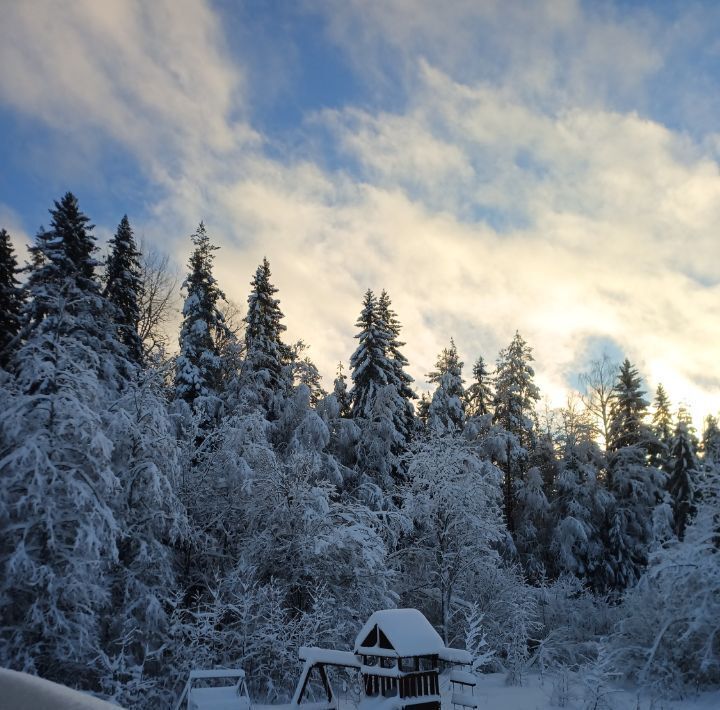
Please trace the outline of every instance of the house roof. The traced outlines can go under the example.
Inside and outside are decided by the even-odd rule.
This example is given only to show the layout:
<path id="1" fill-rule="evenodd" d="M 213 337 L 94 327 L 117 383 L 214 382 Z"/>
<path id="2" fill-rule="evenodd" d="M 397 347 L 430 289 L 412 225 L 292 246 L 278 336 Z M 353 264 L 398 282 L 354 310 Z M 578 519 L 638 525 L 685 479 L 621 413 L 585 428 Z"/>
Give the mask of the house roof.
<path id="1" fill-rule="evenodd" d="M 381 651 L 383 655 L 387 655 L 389 650 L 394 655 L 404 657 L 440 654 L 445 647 L 442 639 L 422 613 L 415 609 L 392 609 L 378 611 L 372 614 L 357 636 L 354 649 L 355 653 L 371 653 L 375 650 Z M 375 626 L 383 633 L 393 649 L 378 647 L 376 639 L 374 646 L 366 646 L 362 645 L 373 630 Z"/>

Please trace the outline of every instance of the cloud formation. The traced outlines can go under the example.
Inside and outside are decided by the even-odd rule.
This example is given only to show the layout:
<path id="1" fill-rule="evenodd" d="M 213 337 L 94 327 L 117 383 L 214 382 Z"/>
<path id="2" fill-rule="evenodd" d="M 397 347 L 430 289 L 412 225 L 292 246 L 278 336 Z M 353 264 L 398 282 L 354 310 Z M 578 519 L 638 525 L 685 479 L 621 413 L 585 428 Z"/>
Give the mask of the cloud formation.
<path id="1" fill-rule="evenodd" d="M 678 22 L 699 32 L 695 11 L 671 23 L 647 10 L 628 11 L 570 2 L 540 4 L 456 2 L 439 12 L 436 3 L 422 1 L 309 3 L 328 41 L 340 47 L 367 88 L 367 94 L 338 109 L 306 113 L 301 147 L 272 146 L 254 119 L 248 85 L 255 80 L 232 49 L 218 9 L 199 0 L 176 3 L 105 2 L 13 4 L 0 41 L 0 100 L 74 141 L 103 138 L 121 143 L 159 188 L 146 206 L 150 218 L 138 228 L 185 262 L 189 234 L 201 217 L 221 247 L 217 276 L 230 298 L 243 303 L 253 269 L 264 254 L 270 259 L 291 336 L 307 339 L 326 379 L 354 347 L 354 324 L 365 288 L 388 288 L 403 325 L 412 374 L 421 382 L 452 335 L 468 364 L 480 353 L 491 361 L 518 328 L 535 349 L 540 386 L 559 404 L 572 366 L 577 367 L 591 341 L 614 342 L 640 366 L 652 387 L 662 380 L 675 401 L 687 401 L 700 415 L 719 408 L 720 263 L 717 244 L 720 206 L 716 135 L 672 128 L 652 114 L 658 77 L 668 68 L 659 38 L 679 37 Z M 328 168 L 327 153 L 339 156 Z"/>

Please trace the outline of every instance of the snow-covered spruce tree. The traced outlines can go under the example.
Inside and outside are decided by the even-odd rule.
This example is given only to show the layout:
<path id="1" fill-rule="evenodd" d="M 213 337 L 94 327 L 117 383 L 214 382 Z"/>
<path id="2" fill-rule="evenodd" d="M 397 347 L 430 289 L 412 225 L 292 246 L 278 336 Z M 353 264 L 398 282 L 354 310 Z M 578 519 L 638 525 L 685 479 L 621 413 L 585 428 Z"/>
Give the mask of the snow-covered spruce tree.
<path id="1" fill-rule="evenodd" d="M 465 418 L 464 403 L 464 391 L 462 375 L 463 364 L 459 359 L 456 347 L 452 338 L 449 346 L 441 352 L 436 363 L 436 370 L 428 374 L 428 381 L 437 385 L 428 410 L 428 428 L 432 434 L 438 435 L 458 433 L 462 431 Z"/>
<path id="2" fill-rule="evenodd" d="M 17 262 L 9 233 L 4 229 L 0 229 L 0 367 L 6 366 L 11 355 L 7 351 L 20 329 L 21 320 L 20 316 L 23 303 L 23 292 L 16 277 L 18 270 Z"/>
<path id="3" fill-rule="evenodd" d="M 104 296 L 114 308 L 113 318 L 117 328 L 119 341 L 125 345 L 128 357 L 135 363 L 143 363 L 143 343 L 138 331 L 138 324 L 140 319 L 141 275 L 140 255 L 126 214 L 118 226 L 117 230 L 110 242 L 111 251 L 106 263 Z"/>
<path id="4" fill-rule="evenodd" d="M 517 483 L 515 491 L 514 530 L 514 541 L 521 563 L 529 581 L 536 584 L 542 581 L 546 575 L 546 556 L 548 545 L 550 505 L 544 491 L 542 474 L 537 467 L 531 467 L 524 478 Z"/>
<path id="5" fill-rule="evenodd" d="M 252 394 L 270 418 L 278 417 L 283 397 L 288 393 L 292 383 L 288 367 L 291 356 L 290 348 L 282 342 L 281 335 L 287 328 L 281 321 L 284 316 L 280 309 L 279 300 L 274 297 L 278 290 L 270 281 L 271 273 L 269 263 L 265 257 L 258 267 L 251 283 L 252 289 L 247 299 L 248 309 L 245 318 L 245 341 L 246 357 L 241 385 L 252 390 Z"/>
<path id="6" fill-rule="evenodd" d="M 407 429 L 408 401 L 399 394 L 402 383 L 398 380 L 397 366 L 389 356 L 393 334 L 380 314 L 377 300 L 372 291 L 368 289 L 364 298 L 362 311 L 356 325 L 361 330 L 355 337 L 360 341 L 350 360 L 353 387 L 351 391 L 351 415 L 361 429 L 361 436 L 358 446 L 358 462 L 360 467 L 384 489 L 390 485 L 391 477 L 402 477 L 401 466 L 401 455 L 405 448 L 409 434 Z"/>
<path id="7" fill-rule="evenodd" d="M 393 383 L 394 368 L 387 355 L 390 334 L 384 327 L 384 322 L 379 319 L 377 299 L 369 288 L 364 297 L 362 310 L 355 327 L 361 329 L 355 337 L 360 342 L 350 359 L 352 386 L 351 395 L 352 402 L 351 413 L 353 418 L 367 417 L 371 410 L 378 389 Z"/>
<path id="8" fill-rule="evenodd" d="M 316 406 L 320 400 L 324 398 L 327 394 L 322 386 L 322 377 L 317 367 L 309 356 L 304 354 L 309 347 L 304 341 L 300 340 L 290 347 L 291 356 L 289 364 L 295 386 L 304 385 L 310 390 L 310 400 L 313 406 Z"/>
<path id="9" fill-rule="evenodd" d="M 472 373 L 473 377 L 472 383 L 467 388 L 465 394 L 465 410 L 468 417 L 489 415 L 493 400 L 492 388 L 490 382 L 490 376 L 485 361 L 480 355 L 474 364 Z"/>
<path id="10" fill-rule="evenodd" d="M 168 702 L 169 681 L 162 660 L 166 652 L 169 627 L 168 614 L 178 587 L 176 571 L 180 548 L 187 547 L 191 535 L 185 509 L 178 497 L 182 476 L 180 452 L 164 395 L 165 389 L 157 372 L 142 373 L 136 369 L 133 378 L 103 416 L 105 433 L 113 443 L 111 465 L 120 484 L 112 502 L 119 528 L 117 561 L 110 570 L 112 612 L 107 612 L 103 630 L 103 652 L 100 658 L 103 669 L 101 684 L 104 693 L 125 707 L 156 707 Z"/>
<path id="11" fill-rule="evenodd" d="M 605 465 L 604 457 L 595 439 L 595 427 L 587 411 L 578 412 L 568 406 L 562 413 L 563 424 L 560 436 L 561 456 L 559 469 L 549 513 L 550 543 L 550 572 L 555 578 L 566 572 L 572 574 L 596 591 L 603 591 L 604 579 L 605 549 L 602 535 L 614 498 L 600 482 L 599 477 Z"/>
<path id="12" fill-rule="evenodd" d="M 646 564 L 648 554 L 657 534 L 656 523 L 656 509 L 663 500 L 666 478 L 663 472 L 649 463 L 650 454 L 658 448 L 657 440 L 645 420 L 648 406 L 637 371 L 626 358 L 619 371 L 611 405 L 610 440 L 607 477 L 608 487 L 615 499 L 607 531 L 607 540 L 609 576 L 608 585 L 616 591 L 624 589 L 636 581 Z"/>
<path id="13" fill-rule="evenodd" d="M 653 464 L 667 472 L 667 467 L 669 462 L 670 448 L 672 443 L 674 426 L 672 418 L 670 401 L 662 384 L 658 384 L 653 404 L 652 430 L 660 446 L 653 456 Z"/>
<path id="14" fill-rule="evenodd" d="M 225 298 L 213 275 L 214 251 L 219 248 L 212 244 L 202 221 L 191 238 L 194 248 L 188 264 L 189 272 L 183 284 L 186 294 L 183 310 L 183 320 L 179 337 L 180 349 L 176 362 L 174 396 L 194 407 L 199 397 L 204 405 L 212 409 L 212 399 L 216 397 L 221 367 L 217 342 L 218 335 L 225 330 L 224 319 L 217 305 Z"/>
<path id="15" fill-rule="evenodd" d="M 695 511 L 696 488 L 699 482 L 701 468 L 696 456 L 686 422 L 681 419 L 677 424 L 670 448 L 670 454 L 668 482 L 668 490 L 672 499 L 673 515 L 673 527 L 678 539 L 682 540 L 688 523 Z"/>
<path id="16" fill-rule="evenodd" d="M 496 546 L 505 536 L 500 507 L 500 473 L 494 465 L 478 457 L 477 452 L 459 437 L 443 437 L 419 445 L 409 460 L 408 480 L 402 491 L 402 511 L 413 522 L 412 532 L 406 536 L 401 551 L 401 601 L 422 609 L 439 627 L 446 642 L 450 640 L 452 620 L 458 610 L 458 599 L 468 599 L 474 592 L 475 575 L 484 564 L 498 565 Z"/>
<path id="17" fill-rule="evenodd" d="M 529 456 L 535 444 L 535 405 L 540 396 L 539 391 L 534 382 L 534 371 L 531 365 L 533 359 L 532 350 L 517 331 L 510 345 L 499 353 L 496 365 L 494 411 L 494 423 L 501 425 L 520 445 L 512 449 L 509 437 L 507 441 L 508 450 L 501 468 L 504 474 L 504 509 L 508 528 L 512 533 L 514 524 L 515 492 L 515 483 L 523 478 L 527 469 Z"/>
<path id="18" fill-rule="evenodd" d="M 337 368 L 336 375 L 333 385 L 333 393 L 339 407 L 339 416 L 345 418 L 349 418 L 351 413 L 351 400 L 347 383 L 347 377 L 344 372 L 343 364 L 340 361 Z"/>
<path id="19" fill-rule="evenodd" d="M 361 430 L 357 445 L 357 453 L 358 467 L 362 473 L 359 483 L 378 486 L 381 492 L 391 491 L 395 479 L 401 478 L 401 465 L 400 452 L 404 451 L 406 442 L 402 433 L 397 427 L 397 418 L 399 397 L 393 384 L 375 388 L 372 406 L 363 418 L 355 420 Z"/>
<path id="20" fill-rule="evenodd" d="M 12 388 L 2 388 L 3 406 L 0 439 L 0 619 L 0 663 L 68 683 L 97 688 L 102 619 L 110 600 L 109 568 L 117 559 L 117 541 L 121 534 L 113 506 L 119 483 L 113 472 L 111 443 L 101 421 L 122 385 L 117 366 L 116 342 L 95 275 L 94 242 L 88 218 L 80 211 L 76 198 L 68 192 L 53 208 L 50 230 L 40 232 L 32 249 L 34 266 L 28 280 L 29 301 L 25 310 L 25 343 L 12 357 L 11 368 L 17 374 Z"/>
<path id="21" fill-rule="evenodd" d="M 415 426 L 414 417 L 415 419 L 414 407 L 412 402 L 417 396 L 411 386 L 413 379 L 405 370 L 409 363 L 400 350 L 406 344 L 399 340 L 401 325 L 396 313 L 392 308 L 389 296 L 384 289 L 377 302 L 377 311 L 379 319 L 384 323 L 389 335 L 387 343 L 387 354 L 394 371 L 394 377 L 392 382 L 395 386 L 399 395 L 403 402 L 403 407 L 396 417 L 398 426 L 406 441 L 411 439 Z"/>
<path id="22" fill-rule="evenodd" d="M 705 470 L 710 470 L 720 467 L 720 428 L 716 417 L 709 415 L 706 418 L 702 437 L 701 446 L 703 466 Z"/>

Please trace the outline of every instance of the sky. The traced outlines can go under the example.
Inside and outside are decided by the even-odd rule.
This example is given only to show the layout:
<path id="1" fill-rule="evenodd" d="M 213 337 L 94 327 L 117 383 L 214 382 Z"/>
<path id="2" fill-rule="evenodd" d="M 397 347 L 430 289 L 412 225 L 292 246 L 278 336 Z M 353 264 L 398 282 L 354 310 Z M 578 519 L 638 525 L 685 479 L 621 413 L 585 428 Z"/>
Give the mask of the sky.
<path id="1" fill-rule="evenodd" d="M 5 0 L 0 31 L 0 219 L 21 248 L 49 218 L 47 210 L 65 191 L 74 191 L 103 243 L 126 212 L 143 244 L 165 251 L 184 269 L 190 250 L 189 236 L 202 219 L 217 246 L 216 276 L 229 299 L 244 305 L 252 275 L 264 255 L 269 259 L 290 339 L 304 338 L 330 389 L 337 361 L 348 363 L 364 290 L 388 290 L 401 322 L 410 371 L 421 390 L 440 350 L 454 337 L 470 379 L 472 362 L 481 354 L 490 364 L 518 329 L 533 349 L 538 383 L 552 405 L 560 405 L 589 361 L 606 353 L 617 360 L 627 356 L 639 369 L 650 392 L 662 381 L 673 402 L 690 405 L 697 421 L 720 407 L 720 3 L 708 2 L 449 0 L 152 0 Z"/>

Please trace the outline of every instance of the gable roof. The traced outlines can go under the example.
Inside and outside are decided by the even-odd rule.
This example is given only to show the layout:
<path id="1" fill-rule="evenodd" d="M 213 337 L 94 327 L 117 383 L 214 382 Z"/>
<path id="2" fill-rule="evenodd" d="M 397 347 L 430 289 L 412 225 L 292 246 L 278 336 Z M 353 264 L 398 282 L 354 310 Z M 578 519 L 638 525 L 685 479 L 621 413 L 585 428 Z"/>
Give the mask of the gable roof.
<path id="1" fill-rule="evenodd" d="M 379 632 L 383 633 L 393 649 L 382 648 L 384 655 L 393 650 L 397 656 L 403 657 L 439 654 L 445 647 L 442 639 L 422 613 L 415 609 L 391 609 L 378 611 L 372 614 L 357 636 L 354 649 L 355 653 L 367 653 L 380 648 L 376 645 L 368 647 L 362 645 L 376 625 Z"/>

